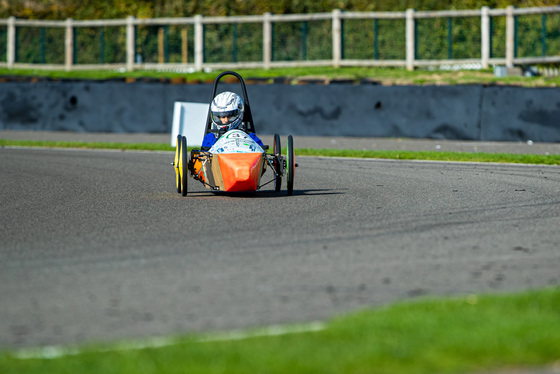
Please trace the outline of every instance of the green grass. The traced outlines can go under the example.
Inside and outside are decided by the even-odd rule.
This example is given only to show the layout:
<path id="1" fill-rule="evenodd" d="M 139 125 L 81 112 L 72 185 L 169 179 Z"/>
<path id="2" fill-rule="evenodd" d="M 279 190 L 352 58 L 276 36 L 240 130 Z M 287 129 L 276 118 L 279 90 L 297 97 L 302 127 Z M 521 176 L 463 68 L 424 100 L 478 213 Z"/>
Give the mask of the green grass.
<path id="1" fill-rule="evenodd" d="M 32 147 L 61 148 L 95 149 L 135 150 L 156 151 L 174 151 L 174 148 L 167 143 L 135 143 L 101 142 L 90 142 L 68 141 L 53 141 L 31 140 L 14 140 L 0 139 L 0 146 Z"/>
<path id="2" fill-rule="evenodd" d="M 326 67 L 304 67 L 300 68 L 250 69 L 235 69 L 244 79 L 257 78 L 270 78 L 283 77 L 296 84 L 300 78 L 342 79 L 350 79 L 358 82 L 362 79 L 373 80 L 385 85 L 432 85 L 436 84 L 451 85 L 463 84 L 512 85 L 531 87 L 553 87 L 560 86 L 560 77 L 527 77 L 517 76 L 495 77 L 492 69 L 455 71 L 418 69 L 411 71 L 401 68 L 371 67 L 344 67 L 340 68 Z M 180 73 L 168 71 L 138 70 L 129 72 L 116 70 L 79 70 L 75 71 L 27 69 L 10 69 L 2 68 L 0 72 L 0 76 L 14 76 L 55 79 L 91 79 L 95 80 L 118 79 L 127 79 L 131 81 L 141 79 L 157 80 L 176 79 L 190 83 L 212 82 L 221 71 L 184 73 Z"/>
<path id="3" fill-rule="evenodd" d="M 50 359 L 18 359 L 14 353 L 6 352 L 0 354 L 0 372 L 5 374 L 20 373 L 100 373 L 104 374 L 179 373 L 319 373 L 323 374 L 364 373 L 473 373 L 483 371 L 526 368 L 538 368 L 560 362 L 560 288 L 549 288 L 541 290 L 508 295 L 467 295 L 463 297 L 418 300 L 399 303 L 381 308 L 365 310 L 339 317 L 327 322 L 321 331 L 288 334 L 279 336 L 259 336 L 236 340 L 201 342 L 199 336 L 179 337 L 175 344 L 166 347 L 131 350 L 118 350 L 109 345 L 82 348 L 74 355 Z"/>
<path id="4" fill-rule="evenodd" d="M 432 151 L 371 150 L 347 150 L 302 148 L 295 150 L 296 156 L 348 157 L 359 158 L 393 159 L 404 160 L 427 160 L 442 161 L 475 162 L 520 163 L 531 164 L 560 165 L 560 155 L 513 154 L 495 153 L 478 153 L 456 152 Z M 159 151 L 174 151 L 173 147 L 165 143 L 119 143 L 85 142 L 40 141 L 28 140 L 12 140 L 0 139 L 0 146 L 41 147 L 75 148 L 86 149 L 105 149 Z M 282 152 L 285 154 L 286 148 Z"/>
<path id="5" fill-rule="evenodd" d="M 387 159 L 404 160 L 422 160 L 445 161 L 472 162 L 520 163 L 533 164 L 560 165 L 560 155 L 513 154 L 501 153 L 476 153 L 458 152 L 436 151 L 413 151 L 391 150 L 375 151 L 377 150 L 346 150 L 324 149 L 296 149 L 296 155 L 307 156 L 342 157 Z"/>

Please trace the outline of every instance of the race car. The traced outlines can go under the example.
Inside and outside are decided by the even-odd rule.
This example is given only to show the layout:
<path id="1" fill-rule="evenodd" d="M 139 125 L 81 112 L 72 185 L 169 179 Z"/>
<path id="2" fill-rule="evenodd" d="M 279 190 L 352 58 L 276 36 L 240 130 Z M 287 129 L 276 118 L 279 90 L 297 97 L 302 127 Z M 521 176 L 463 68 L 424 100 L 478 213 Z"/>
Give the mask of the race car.
<path id="1" fill-rule="evenodd" d="M 287 153 L 285 157 L 281 154 L 281 142 L 279 134 L 275 134 L 272 151 L 270 154 L 268 145 L 259 145 L 251 135 L 256 133 L 244 79 L 237 73 L 232 71 L 225 71 L 216 78 L 213 85 L 212 100 L 216 97 L 217 88 L 221 78 L 228 75 L 234 76 L 238 79 L 242 92 L 244 109 L 240 126 L 222 134 L 212 120 L 210 107 L 207 115 L 204 137 L 209 133 L 218 134 L 216 142 L 210 148 L 204 147 L 187 151 L 187 140 L 185 136 L 177 135 L 177 143 L 173 165 L 176 173 L 176 184 L 177 192 L 187 197 L 188 191 L 187 175 L 200 182 L 213 192 L 251 192 L 256 191 L 269 184 L 274 183 L 275 192 L 280 192 L 283 176 L 287 181 L 287 194 L 291 196 L 294 190 L 294 175 L 296 167 L 292 135 L 287 136 Z M 265 174 L 270 168 L 272 175 L 266 179 Z"/>

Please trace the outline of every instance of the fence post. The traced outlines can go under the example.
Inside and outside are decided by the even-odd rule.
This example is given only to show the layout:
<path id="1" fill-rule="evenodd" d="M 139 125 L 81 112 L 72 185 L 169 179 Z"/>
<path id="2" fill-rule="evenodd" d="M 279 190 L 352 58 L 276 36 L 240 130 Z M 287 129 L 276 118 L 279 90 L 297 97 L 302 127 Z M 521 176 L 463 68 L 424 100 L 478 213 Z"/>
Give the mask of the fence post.
<path id="1" fill-rule="evenodd" d="M 200 72 L 203 68 L 204 52 L 204 33 L 202 19 L 202 15 L 195 15 L 194 39 L 195 47 L 194 45 L 195 61 L 195 70 Z"/>
<path id="2" fill-rule="evenodd" d="M 486 70 L 489 66 L 490 52 L 490 24 L 489 7 L 483 6 L 481 9 L 481 67 Z"/>
<path id="3" fill-rule="evenodd" d="M 271 66 L 272 52 L 272 32 L 271 17 L 271 13 L 267 12 L 268 13 L 264 13 L 263 24 L 263 65 L 264 69 L 268 70 Z"/>
<path id="4" fill-rule="evenodd" d="M 232 58 L 233 62 L 237 63 L 238 61 L 238 37 L 237 35 L 238 23 L 234 23 L 232 26 L 232 40 Z"/>
<path id="5" fill-rule="evenodd" d="M 16 50 L 16 36 L 15 17 L 8 17 L 7 32 L 7 67 L 12 69 L 15 62 Z"/>
<path id="6" fill-rule="evenodd" d="M 101 64 L 105 64 L 105 31 L 104 27 L 101 27 L 100 30 L 99 43 L 100 41 L 100 62 Z"/>
<path id="7" fill-rule="evenodd" d="M 513 12 L 515 7 L 509 5 L 506 9 L 506 67 L 513 67 L 513 62 L 515 50 L 515 20 Z"/>
<path id="8" fill-rule="evenodd" d="M 453 38 L 452 34 L 453 28 L 453 21 L 452 17 L 448 17 L 448 59 L 451 60 L 453 59 Z"/>
<path id="9" fill-rule="evenodd" d="M 301 60 L 307 60 L 307 38 L 308 28 L 308 24 L 307 20 L 302 22 L 301 32 L 302 56 Z"/>
<path id="10" fill-rule="evenodd" d="M 135 31 L 134 22 L 135 16 L 128 16 L 126 20 L 126 70 L 130 71 L 134 70 L 135 56 L 136 51 L 135 50 Z"/>
<path id="11" fill-rule="evenodd" d="M 162 65 L 165 61 L 165 46 L 164 48 L 165 41 L 164 30 L 162 26 L 161 25 L 158 29 L 158 63 Z"/>
<path id="12" fill-rule="evenodd" d="M 340 67 L 342 56 L 342 40 L 341 29 L 342 31 L 341 24 L 341 10 L 335 8 L 332 12 L 332 45 L 333 51 L 332 49 L 333 61 L 333 67 L 337 68 Z"/>
<path id="13" fill-rule="evenodd" d="M 72 66 L 74 61 L 74 35 L 72 22 L 72 18 L 68 18 L 66 21 L 65 45 L 65 70 L 68 71 L 72 70 Z"/>
<path id="14" fill-rule="evenodd" d="M 188 60 L 188 32 L 187 28 L 183 28 L 181 31 L 181 44 L 182 58 L 182 62 L 183 64 L 187 64 Z"/>
<path id="15" fill-rule="evenodd" d="M 406 12 L 406 68 L 410 71 L 414 70 L 415 50 L 416 49 L 415 42 L 415 21 L 414 17 L 415 9 L 407 9 Z"/>
<path id="16" fill-rule="evenodd" d="M 374 59 L 377 60 L 379 59 L 379 49 L 378 45 L 379 45 L 378 41 L 379 37 L 378 28 L 378 18 L 374 19 Z"/>

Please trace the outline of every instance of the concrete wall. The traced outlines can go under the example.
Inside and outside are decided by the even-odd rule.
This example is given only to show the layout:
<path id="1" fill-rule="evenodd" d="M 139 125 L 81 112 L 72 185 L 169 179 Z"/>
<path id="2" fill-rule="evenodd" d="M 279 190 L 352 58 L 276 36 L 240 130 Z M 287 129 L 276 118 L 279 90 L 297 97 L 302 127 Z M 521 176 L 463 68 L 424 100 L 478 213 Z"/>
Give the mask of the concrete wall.
<path id="1" fill-rule="evenodd" d="M 431 138 L 440 139 L 560 142 L 560 89 L 470 85 L 464 86 L 401 86 L 387 87 L 370 84 L 293 85 L 275 84 L 247 86 L 257 132 L 262 134 L 343 136 Z M 156 82 L 125 83 L 120 81 L 42 81 L 38 82 L 0 82 L 0 129 L 51 130 L 85 132 L 136 132 L 165 133 L 171 131 L 173 103 L 177 101 L 209 103 L 212 85 L 178 85 Z M 220 90 L 238 90 L 238 84 L 220 84 Z"/>
<path id="2" fill-rule="evenodd" d="M 482 127 L 481 128 L 481 139 L 486 140 L 508 141 L 529 140 L 544 142 L 560 142 L 560 88 L 528 88 L 500 86 L 484 88 L 480 111 Z"/>

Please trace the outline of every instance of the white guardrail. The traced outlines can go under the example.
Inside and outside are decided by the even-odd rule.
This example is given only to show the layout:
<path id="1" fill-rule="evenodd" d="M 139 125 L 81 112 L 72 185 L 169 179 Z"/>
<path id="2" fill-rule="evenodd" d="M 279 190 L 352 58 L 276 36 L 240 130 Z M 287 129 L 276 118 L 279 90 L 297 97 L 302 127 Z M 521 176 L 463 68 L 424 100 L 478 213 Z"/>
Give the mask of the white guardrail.
<path id="1" fill-rule="evenodd" d="M 137 69 L 163 69 L 178 68 L 199 71 L 208 68 L 218 69 L 287 67 L 310 66 L 400 66 L 412 71 L 415 67 L 432 65 L 437 66 L 455 64 L 475 64 L 485 69 L 492 65 L 504 65 L 510 67 L 516 65 L 548 63 L 560 63 L 560 55 L 527 57 L 519 58 L 515 56 L 515 38 L 516 16 L 532 15 L 560 14 L 560 7 L 516 8 L 510 6 L 504 9 L 491 9 L 487 6 L 477 10 L 438 11 L 417 11 L 410 9 L 403 12 L 343 12 L 337 9 L 327 13 L 282 15 L 275 15 L 268 13 L 261 15 L 221 17 L 205 17 L 198 15 L 193 17 L 173 18 L 140 19 L 130 16 L 125 19 L 103 20 L 78 20 L 68 19 L 61 21 L 22 20 L 11 17 L 7 19 L 0 19 L 0 26 L 6 27 L 6 62 L 0 62 L 0 67 L 14 68 L 61 69 L 69 70 L 86 69 L 110 69 L 121 68 L 130 71 Z M 424 60 L 416 58 L 417 36 L 416 20 L 432 18 L 445 18 L 449 19 L 459 17 L 480 17 L 480 55 L 473 58 L 462 59 Z M 372 20 L 395 19 L 405 20 L 405 59 L 348 59 L 343 57 L 343 20 L 368 19 Z M 328 41 L 332 48 L 332 59 L 322 60 L 309 60 L 279 61 L 273 60 L 273 24 L 283 22 L 301 22 L 318 20 L 330 21 L 332 25 L 332 40 Z M 204 26 L 215 24 L 242 24 L 245 23 L 262 23 L 262 60 L 249 62 L 208 62 L 204 60 L 205 53 Z M 186 61 L 186 31 L 184 36 L 183 49 L 183 62 L 167 63 L 160 61 L 156 63 L 143 63 L 136 60 L 136 26 L 189 26 L 194 28 L 194 61 Z M 75 29 L 87 27 L 109 27 L 118 26 L 126 28 L 126 56 L 121 63 L 79 64 L 75 62 Z M 25 27 L 64 28 L 64 64 L 24 63 L 16 61 L 17 29 Z M 491 17 L 505 17 L 505 57 L 491 57 Z"/>

